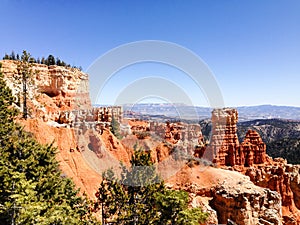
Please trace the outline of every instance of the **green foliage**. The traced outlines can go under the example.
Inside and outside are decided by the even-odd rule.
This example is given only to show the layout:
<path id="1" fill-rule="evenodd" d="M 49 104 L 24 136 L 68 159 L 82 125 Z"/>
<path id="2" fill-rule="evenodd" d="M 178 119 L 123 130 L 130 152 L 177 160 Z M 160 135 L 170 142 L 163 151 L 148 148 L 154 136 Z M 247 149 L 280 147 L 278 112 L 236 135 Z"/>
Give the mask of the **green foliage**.
<path id="1" fill-rule="evenodd" d="M 23 118 L 26 119 L 28 118 L 28 113 L 27 100 L 29 96 L 28 95 L 28 87 L 32 82 L 33 71 L 32 68 L 32 64 L 34 61 L 34 60 L 29 53 L 27 53 L 24 49 L 22 56 L 21 55 L 21 60 L 17 68 L 18 72 L 19 73 L 15 75 L 15 79 L 16 81 L 21 83 L 22 85 L 22 89 L 21 93 L 22 97 L 22 102 Z"/>
<path id="2" fill-rule="evenodd" d="M 179 191 L 169 190 L 165 189 L 162 193 L 156 193 L 157 203 L 157 209 L 161 212 L 160 223 L 166 225 L 170 224 L 171 225 L 175 224 L 178 225 L 197 225 L 202 222 L 203 222 L 207 219 L 208 215 L 207 213 L 203 213 L 200 208 L 188 208 L 188 193 L 184 191 Z"/>
<path id="3" fill-rule="evenodd" d="M 150 132 L 148 131 L 137 131 L 132 134 L 136 135 L 137 138 L 143 140 L 141 139 L 145 139 L 145 138 L 150 136 Z"/>
<path id="4" fill-rule="evenodd" d="M 114 135 L 116 137 L 119 139 L 122 139 L 122 137 L 120 133 L 120 125 L 118 121 L 116 120 L 114 116 L 112 116 L 112 119 L 110 129 L 111 131 Z"/>
<path id="5" fill-rule="evenodd" d="M 188 206 L 188 194 L 184 191 L 168 190 L 160 179 L 156 172 L 156 168 L 151 161 L 150 152 L 144 152 L 141 148 L 137 150 L 137 146 L 135 146 L 135 150 L 131 160 L 131 167 L 127 168 L 122 165 L 121 179 L 118 179 L 111 169 L 103 173 L 103 180 L 96 195 L 97 199 L 95 206 L 102 214 L 103 224 L 110 223 L 114 223 L 124 225 L 130 225 L 135 224 L 142 225 L 151 224 L 155 225 L 166 224 L 182 225 L 184 224 L 193 225 L 205 221 L 208 215 L 197 208 L 190 209 Z"/>
<path id="6" fill-rule="evenodd" d="M 286 159 L 288 163 L 295 164 L 300 164 L 300 142 L 299 138 L 284 138 L 282 139 L 273 141 L 269 143 L 267 143 L 267 154 L 274 158 L 279 157 Z"/>
<path id="7" fill-rule="evenodd" d="M 49 55 L 47 61 L 48 61 L 48 65 L 55 65 L 56 63 L 55 59 L 53 55 Z"/>
<path id="8" fill-rule="evenodd" d="M 94 224 L 89 212 L 89 205 L 86 199 L 78 196 L 78 191 L 71 180 L 63 177 L 59 169 L 58 163 L 55 158 L 56 149 L 50 145 L 44 146 L 38 143 L 18 125 L 14 123 L 14 118 L 18 115 L 18 111 L 11 106 L 15 100 L 12 96 L 11 90 L 6 85 L 0 72 L 0 184 L 0 224 L 43 224 L 47 225 L 54 224 Z"/>
<path id="9" fill-rule="evenodd" d="M 33 57 L 28 58 L 28 61 L 31 63 L 35 63 L 49 65 L 47 66 L 53 65 L 69 67 L 70 69 L 70 67 L 80 69 L 78 70 L 82 71 L 82 67 L 81 66 L 77 67 L 76 66 L 72 66 L 61 60 L 57 57 L 56 60 L 54 56 L 50 54 L 46 59 L 43 56 L 41 60 L 38 58 L 36 59 Z M 5 54 L 3 58 L 5 60 L 20 60 L 19 54 L 15 55 L 14 51 L 12 51 L 11 55 Z"/>

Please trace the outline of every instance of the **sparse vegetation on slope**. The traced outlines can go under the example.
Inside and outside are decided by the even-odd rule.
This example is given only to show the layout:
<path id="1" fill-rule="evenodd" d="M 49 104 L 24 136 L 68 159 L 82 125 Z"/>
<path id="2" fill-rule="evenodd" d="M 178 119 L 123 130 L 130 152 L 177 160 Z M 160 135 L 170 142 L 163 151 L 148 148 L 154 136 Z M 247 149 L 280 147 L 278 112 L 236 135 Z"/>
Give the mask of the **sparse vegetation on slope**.
<path id="1" fill-rule="evenodd" d="M 122 167 L 121 179 L 118 179 L 112 170 L 106 171 L 103 175 L 103 180 L 97 193 L 97 201 L 94 208 L 102 214 L 104 224 L 110 223 L 128 225 L 134 224 L 143 225 L 153 224 L 178 225 L 197 225 L 207 219 L 208 215 L 199 208 L 189 208 L 188 205 L 189 198 L 188 193 L 184 191 L 168 190 L 158 176 L 154 166 L 150 158 L 150 152 L 145 152 L 141 149 L 137 150 L 136 147 L 131 160 L 131 168 Z"/>
<path id="2" fill-rule="evenodd" d="M 50 224 L 94 224 L 93 220 L 91 216 L 87 199 L 78 196 L 78 191 L 71 180 L 62 176 L 58 163 L 55 158 L 56 149 L 49 145 L 45 146 L 41 145 L 13 121 L 19 112 L 11 106 L 15 100 L 12 95 L 11 91 L 6 85 L 0 72 L 0 184 L 0 224 Z"/>

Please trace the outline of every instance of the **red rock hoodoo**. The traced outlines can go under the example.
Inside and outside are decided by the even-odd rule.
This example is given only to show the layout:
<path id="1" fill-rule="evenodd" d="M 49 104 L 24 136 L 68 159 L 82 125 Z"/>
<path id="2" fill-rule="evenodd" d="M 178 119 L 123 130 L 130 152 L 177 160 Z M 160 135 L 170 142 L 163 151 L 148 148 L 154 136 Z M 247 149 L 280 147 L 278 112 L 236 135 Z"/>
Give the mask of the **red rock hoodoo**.
<path id="1" fill-rule="evenodd" d="M 244 140 L 240 147 L 241 148 L 241 152 L 243 152 L 244 157 L 244 161 L 241 163 L 247 166 L 251 166 L 254 164 L 261 164 L 265 162 L 266 162 L 266 145 L 262 140 L 260 136 L 257 132 L 253 130 L 249 130 L 246 135 Z"/>
<path id="2" fill-rule="evenodd" d="M 214 163 L 219 166 L 250 166 L 254 164 L 260 164 L 266 162 L 266 146 L 263 142 L 260 136 L 257 132 L 252 130 L 248 131 L 245 138 L 243 143 L 240 145 L 237 134 L 237 129 L 238 113 L 236 109 L 231 109 L 227 108 L 225 109 L 217 109 L 213 110 L 212 115 L 212 136 L 210 144 L 205 151 L 204 158 L 210 160 Z"/>

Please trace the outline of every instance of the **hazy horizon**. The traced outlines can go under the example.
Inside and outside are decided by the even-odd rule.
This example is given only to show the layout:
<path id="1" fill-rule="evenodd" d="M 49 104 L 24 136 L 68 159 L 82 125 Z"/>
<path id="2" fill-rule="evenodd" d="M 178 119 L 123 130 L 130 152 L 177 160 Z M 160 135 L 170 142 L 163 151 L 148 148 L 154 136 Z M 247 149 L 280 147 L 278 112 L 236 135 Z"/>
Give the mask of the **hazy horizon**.
<path id="1" fill-rule="evenodd" d="M 141 105 L 145 105 L 149 104 L 158 105 L 182 105 L 195 107 L 210 108 L 212 108 L 211 107 L 203 105 L 188 105 L 184 103 L 176 102 L 178 103 L 176 103 L 158 102 L 141 102 L 136 104 Z M 287 107 L 296 108 L 300 108 L 300 106 L 286 105 L 282 105 L 266 104 L 262 104 L 260 105 L 247 105 L 229 106 L 224 106 L 227 108 L 233 108 L 250 107 L 261 107 L 265 106 L 278 107 Z M 112 104 L 94 104 L 92 105 L 99 106 L 115 106 Z M 121 104 L 124 105 L 133 105 L 130 103 L 124 103 L 126 104 Z"/>

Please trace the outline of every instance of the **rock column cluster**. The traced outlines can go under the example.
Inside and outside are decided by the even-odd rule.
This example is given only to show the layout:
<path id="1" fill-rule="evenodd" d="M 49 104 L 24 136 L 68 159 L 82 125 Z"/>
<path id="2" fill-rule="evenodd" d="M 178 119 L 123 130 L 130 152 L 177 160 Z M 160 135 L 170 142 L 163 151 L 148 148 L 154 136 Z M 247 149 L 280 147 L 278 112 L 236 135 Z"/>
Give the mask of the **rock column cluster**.
<path id="1" fill-rule="evenodd" d="M 260 164 L 266 162 L 266 146 L 257 132 L 252 130 L 248 131 L 244 140 L 240 145 L 237 134 L 237 129 L 238 113 L 236 109 L 224 108 L 226 109 L 217 109 L 213 110 L 212 115 L 212 134 L 210 144 L 205 150 L 204 157 L 219 166 L 233 166 L 237 165 L 242 166 L 251 166 L 254 164 Z"/>

